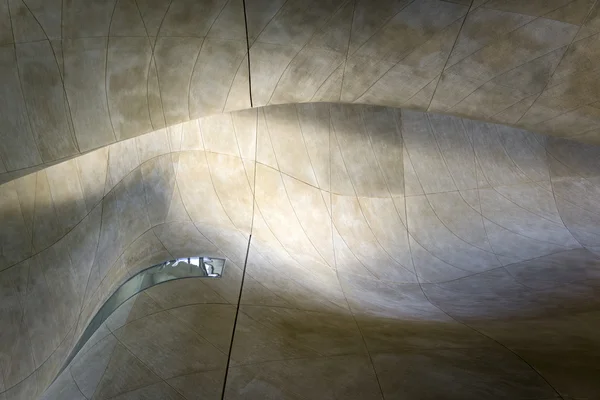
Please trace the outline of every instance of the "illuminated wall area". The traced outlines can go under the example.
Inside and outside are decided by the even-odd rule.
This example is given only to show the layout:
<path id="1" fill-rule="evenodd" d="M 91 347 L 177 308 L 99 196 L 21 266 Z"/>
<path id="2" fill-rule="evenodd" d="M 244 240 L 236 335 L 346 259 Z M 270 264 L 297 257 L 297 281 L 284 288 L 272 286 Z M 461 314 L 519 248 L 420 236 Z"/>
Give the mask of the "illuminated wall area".
<path id="1" fill-rule="evenodd" d="M 600 83 L 600 4 L 594 0 L 415 0 L 7 0 L 0 3 L 0 400 L 99 400 L 338 399 L 361 400 L 463 399 L 578 400 L 600 398 Z M 119 298 L 122 285 L 155 264 L 195 256 L 225 259 L 222 276 L 188 277 L 164 270 L 178 279 L 158 284 L 158 277 Z"/>

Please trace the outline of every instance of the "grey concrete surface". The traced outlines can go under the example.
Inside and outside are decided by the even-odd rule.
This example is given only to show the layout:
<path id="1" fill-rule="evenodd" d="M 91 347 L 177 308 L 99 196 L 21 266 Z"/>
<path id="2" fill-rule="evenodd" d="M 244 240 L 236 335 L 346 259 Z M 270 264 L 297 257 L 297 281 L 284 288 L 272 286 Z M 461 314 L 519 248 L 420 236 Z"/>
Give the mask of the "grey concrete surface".
<path id="1" fill-rule="evenodd" d="M 0 0 L 0 400 L 69 399 L 220 399 L 224 384 L 225 399 L 599 399 L 600 209 L 599 63 L 600 7 L 598 0 L 411 0 L 245 0 L 202 0 Z M 228 259 L 228 274 L 223 280 L 172 283 L 150 289 L 119 308 L 60 377 L 58 372 L 95 312 L 123 281 L 151 264 L 191 254 L 205 254 Z"/>
<path id="2" fill-rule="evenodd" d="M 596 378 L 600 344 L 597 339 L 600 266 L 599 147 L 485 122 L 385 107 L 320 103 L 272 106 L 196 119 L 125 140 L 0 186 L 1 214 L 2 376 L 3 394 L 8 399 L 71 399 L 220 398 L 221 391 L 207 392 L 222 384 L 224 365 L 217 360 L 228 356 L 229 342 L 219 329 L 231 330 L 223 320 L 236 308 L 248 241 L 252 235 L 225 394 L 227 398 L 388 398 L 498 398 L 515 399 L 594 398 L 600 391 Z M 153 263 L 194 253 L 225 257 L 229 263 L 227 280 L 202 281 L 202 286 L 154 287 L 107 322 L 105 341 L 90 342 L 86 360 L 73 365 L 46 391 L 97 308 L 128 277 Z M 134 322 L 148 313 L 150 320 Z"/>

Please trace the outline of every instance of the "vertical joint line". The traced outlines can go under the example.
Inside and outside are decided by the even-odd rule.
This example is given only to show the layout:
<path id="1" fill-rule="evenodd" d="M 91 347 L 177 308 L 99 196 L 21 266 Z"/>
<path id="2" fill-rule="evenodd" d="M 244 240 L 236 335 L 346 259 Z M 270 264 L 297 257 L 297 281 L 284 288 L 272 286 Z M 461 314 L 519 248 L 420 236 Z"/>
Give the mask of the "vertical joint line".
<path id="1" fill-rule="evenodd" d="M 252 234 L 250 234 L 248 240 L 248 244 L 243 267 L 242 274 L 237 304 L 235 316 L 232 328 L 231 339 L 228 352 L 227 361 L 225 369 L 225 374 L 222 389 L 221 400 L 223 400 L 225 395 L 228 375 L 229 370 L 232 351 L 235 335 L 238 317 L 239 315 L 241 300 L 242 296 L 245 277 L 251 242 Z"/>
<path id="2" fill-rule="evenodd" d="M 248 23 L 247 12 L 246 1 L 242 0 L 244 16 L 245 27 L 247 54 L 248 81 L 249 97 L 250 103 L 250 107 L 253 108 L 252 87 L 251 71 L 250 48 L 250 44 L 248 28 Z"/>

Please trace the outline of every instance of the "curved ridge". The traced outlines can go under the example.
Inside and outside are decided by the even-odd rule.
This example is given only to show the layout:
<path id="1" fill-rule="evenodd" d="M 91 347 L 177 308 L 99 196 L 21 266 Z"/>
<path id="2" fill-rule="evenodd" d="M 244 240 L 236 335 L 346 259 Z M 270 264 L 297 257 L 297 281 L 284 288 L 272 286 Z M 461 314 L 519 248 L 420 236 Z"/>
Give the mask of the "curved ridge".
<path id="1" fill-rule="evenodd" d="M 269 1 L 115 0 L 113 4 L 8 0 L 0 8 L 0 64 L 4 106 L 0 112 L 0 204 L 0 396 L 9 399 L 136 399 L 149 395 L 190 400 L 200 393 L 207 398 L 278 397 L 385 399 L 427 396 L 437 398 L 456 392 L 458 398 L 596 398 L 600 393 L 594 377 L 600 345 L 593 328 L 597 325 L 600 231 L 600 167 L 598 146 L 571 143 L 568 138 L 598 145 L 600 90 L 597 83 L 599 1 L 559 0 L 553 2 L 394 0 Z M 60 368 L 98 310 L 122 282 L 154 262 L 200 251 L 226 258 L 231 268 L 227 282 L 143 292 L 120 313 L 126 324 L 114 325 L 59 377 Z M 293 385 L 296 376 L 306 377 L 315 388 Z M 228 324 L 232 307 L 239 309 L 239 320 Z M 248 97 L 265 108 L 249 112 Z M 128 43 L 110 54 L 109 42 Z M 145 308 L 138 319 L 124 317 Z M 62 69 L 55 45 L 63 52 Z M 562 137 L 556 140 L 530 131 Z"/>
<path id="2" fill-rule="evenodd" d="M 355 102 L 461 115 L 465 117 L 513 125 L 539 132 L 597 143 L 600 91 L 594 84 L 596 72 L 592 65 L 598 54 L 595 38 L 598 2 L 555 2 L 552 7 L 537 2 L 528 7 L 501 0 L 475 5 L 439 0 L 421 0 L 392 4 L 387 0 L 379 0 L 367 6 L 360 1 L 333 0 L 326 5 L 314 1 L 301 8 L 291 2 L 244 6 L 242 1 L 220 2 L 216 10 L 208 0 L 195 4 L 182 0 L 139 5 L 136 1 L 122 0 L 108 6 L 89 7 L 55 2 L 42 6 L 32 1 L 23 6 L 28 14 L 4 12 L 12 32 L 0 41 L 12 44 L 19 57 L 2 60 L 7 71 L 20 67 L 28 69 L 34 62 L 21 53 L 37 40 L 61 42 L 66 72 L 50 83 L 53 75 L 18 76 L 8 72 L 5 76 L 6 84 L 23 86 L 33 79 L 43 80 L 36 93 L 9 93 L 16 105 L 22 102 L 29 109 L 1 114 L 3 124 L 11 128 L 3 134 L 7 143 L 0 151 L 5 171 L 0 171 L 4 182 L 127 137 L 145 134 L 165 113 L 168 125 L 199 117 L 250 107 L 245 98 L 249 89 L 257 105 L 312 101 L 325 83 L 336 96 L 317 97 L 322 101 Z M 108 56 L 103 77 L 95 66 L 98 55 L 83 46 L 70 46 L 76 41 L 105 37 L 106 42 L 135 39 L 138 25 L 147 41 L 133 41 L 114 56 L 114 65 L 136 62 L 149 43 L 151 52 L 144 78 L 129 79 L 131 93 L 144 93 L 150 117 L 121 97 L 124 93 L 108 92 Z M 62 121 L 57 109 L 47 110 L 36 103 L 36 95 L 57 96 L 60 91 L 71 109 L 69 120 L 75 130 L 37 129 L 38 121 Z M 235 45 L 205 52 L 203 43 L 192 61 L 181 58 L 188 42 L 175 39 L 181 28 L 190 38 L 239 42 L 252 62 L 245 62 Z M 159 110 L 151 107 L 148 88 L 153 67 L 156 73 Z M 191 110 L 192 93 L 212 93 L 214 105 L 206 95 Z M 48 36 L 40 21 L 53 26 L 60 22 L 61 32 Z M 122 119 L 129 122 L 124 137 L 112 127 Z M 31 143 L 18 140 L 31 134 L 22 121 L 35 122 Z M 89 124 L 93 107 L 113 115 L 93 117 L 93 124 Z M 297 81 L 315 86 L 314 92 L 298 89 Z M 111 29 L 113 15 L 118 9 L 119 29 Z M 168 39 L 171 52 L 160 51 L 160 42 Z M 179 111 L 180 99 L 187 99 L 186 114 Z M 441 36 L 453 46 L 435 46 Z M 203 9 L 213 10 L 203 15 L 187 11 Z M 37 150 L 33 139 L 37 140 L 41 159 L 32 156 Z M 460 24 L 449 34 L 442 34 L 453 24 Z M 232 83 L 228 85 L 215 85 L 216 79 Z M 456 109 L 448 100 L 465 105 Z M 21 6 L 10 0 L 14 12 Z M 283 87 L 286 96 L 274 95 Z M 173 25 L 178 17 L 184 28 Z M 84 24 L 86 18 L 96 19 L 93 23 Z M 421 26 L 412 26 L 411 21 L 421 21 Z M 341 76 L 330 79 L 340 68 Z M 247 32 L 258 32 L 249 39 Z"/>
<path id="3" fill-rule="evenodd" d="M 566 228 L 554 222 L 552 230 L 545 230 L 544 208 L 528 211 L 508 199 L 498 202 L 480 196 L 481 192 L 512 187 L 533 188 L 526 196 L 541 195 L 544 187 L 573 202 L 593 196 L 594 186 L 577 186 L 579 174 L 569 177 L 554 168 L 545 156 L 534 163 L 549 181 L 524 181 L 512 171 L 530 168 L 487 133 L 490 125 L 469 120 L 468 140 L 449 148 L 427 134 L 428 114 L 394 109 L 378 114 L 377 125 L 343 125 L 336 118 L 359 118 L 373 111 L 371 106 L 318 104 L 279 105 L 276 112 L 246 114 L 242 111 L 180 125 L 182 146 L 173 152 L 167 128 L 124 141 L 37 172 L 48 185 L 31 184 L 31 177 L 24 177 L 0 186 L 4 226 L 14 227 L 10 236 L 2 235 L 3 270 L 0 279 L 8 289 L 7 306 L 23 316 L 29 344 L 12 350 L 15 358 L 31 353 L 32 363 L 18 374 L 3 374 L 7 395 L 35 386 L 38 397 L 57 375 L 58 368 L 105 300 L 124 281 L 154 261 L 201 251 L 230 260 L 231 282 L 215 288 L 229 304 L 236 304 L 235 286 L 240 284 L 243 264 L 247 269 L 237 329 L 250 329 L 253 335 L 242 340 L 267 340 L 264 335 L 284 335 L 280 324 L 312 324 L 306 313 L 356 319 L 374 371 L 385 396 L 395 396 L 388 377 L 389 361 L 409 356 L 401 342 L 388 336 L 407 323 L 434 342 L 426 346 L 411 344 L 412 351 L 428 352 L 441 339 L 432 332 L 459 329 L 447 321 L 447 314 L 514 350 L 527 338 L 526 330 L 505 339 L 504 326 L 584 317 L 599 301 L 588 289 L 595 288 L 599 258 L 576 243 L 564 243 L 564 235 L 587 235 L 584 243 L 592 250 L 599 246 L 589 234 L 598 230 L 593 221 L 563 212 L 560 206 L 554 205 Z M 315 344 L 294 345 L 286 339 L 277 351 L 300 351 L 286 356 L 247 354 L 242 343 L 234 341 L 227 394 L 234 397 L 239 374 L 257 374 L 252 365 L 303 365 L 338 353 L 319 347 L 331 340 L 323 333 Z M 528 347 L 516 352 L 562 394 L 581 393 L 545 372 Z M 484 231 L 494 265 L 477 258 L 479 247 L 453 237 Z M 451 203 L 443 201 L 450 187 L 474 213 L 473 218 L 456 212 Z M 438 209 L 427 216 L 416 205 L 434 195 Z M 240 143 L 256 142 L 256 157 L 240 158 Z M 510 393 L 545 393 L 541 385 L 513 386 Z M 466 152 L 488 158 L 482 162 L 462 164 L 457 155 Z M 142 363 L 172 389 L 170 375 L 146 362 Z M 360 369 L 363 350 L 351 350 L 346 361 Z M 279 144 L 265 146 L 266 126 L 258 122 L 263 117 Z M 554 196 L 527 199 L 527 207 L 544 206 Z M 214 142 L 205 138 L 228 135 L 228 128 L 235 132 L 234 141 Z M 395 260 L 415 270 L 416 278 L 398 272 Z M 410 151 L 411 173 L 404 168 L 408 161 L 387 156 Z M 327 141 L 327 150 L 315 145 L 332 132 L 343 140 Z M 73 385 L 81 380 L 76 375 L 58 380 L 52 385 Z M 280 313 L 276 322 L 254 314 L 260 310 Z M 277 197 L 276 177 L 287 180 L 283 197 Z M 527 142 L 532 134 L 520 130 L 510 137 Z M 32 236 L 43 238 L 45 245 L 31 249 Z M 270 328 L 269 333 L 251 327 L 253 319 Z M 456 126 L 466 129 L 458 117 L 444 117 Z M 141 352 L 118 342 L 139 359 L 145 358 Z M 294 147 L 297 128 L 302 134 L 302 147 Z M 81 220 L 61 217 L 78 209 Z M 312 170 L 315 181 L 305 182 L 304 170 Z M 375 377 L 368 373 L 360 383 L 369 386 Z M 325 262 L 327 253 L 334 254 L 334 269 Z M 593 182 L 592 166 L 585 164 L 585 175 Z M 555 179 L 576 184 L 551 187 Z M 43 272 L 48 282 L 36 282 L 38 271 Z M 32 229 L 26 228 L 26 215 L 33 215 Z M 319 233 L 324 223 L 331 224 L 331 232 Z M 479 169 L 491 178 L 478 182 Z M 426 305 L 431 302 L 442 308 L 442 314 Z M 485 379 L 505 375 L 498 369 Z M 490 345 L 474 342 L 474 349 L 486 348 Z M 68 285 L 53 286 L 58 277 Z M 369 212 L 347 207 L 355 203 Z M 320 171 L 331 171 L 325 182 Z M 304 129 L 308 121 L 319 129 Z M 80 312 L 64 307 L 72 302 Z M 393 212 L 394 224 L 386 216 L 388 211 Z M 585 379 L 568 375 L 575 383 Z M 537 240 L 525 239 L 529 231 Z M 364 141 L 370 146 L 353 148 Z M 322 368 L 338 368 L 334 362 Z M 336 152 L 346 159 L 336 161 Z M 245 261 L 250 234 L 250 251 Z M 125 157 L 133 150 L 137 157 Z"/>

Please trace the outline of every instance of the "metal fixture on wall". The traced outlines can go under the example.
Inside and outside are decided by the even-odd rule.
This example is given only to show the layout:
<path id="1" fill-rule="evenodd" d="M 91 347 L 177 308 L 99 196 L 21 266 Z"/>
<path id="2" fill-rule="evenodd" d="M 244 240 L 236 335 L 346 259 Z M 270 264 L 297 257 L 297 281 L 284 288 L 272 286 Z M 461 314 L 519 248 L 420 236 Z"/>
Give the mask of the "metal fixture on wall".
<path id="1" fill-rule="evenodd" d="M 116 290 L 101 307 L 90 322 L 77 344 L 73 349 L 57 376 L 70 364 L 77 354 L 94 333 L 118 307 L 135 295 L 151 287 L 174 280 L 190 278 L 222 278 L 224 271 L 225 259 L 200 256 L 181 258 L 164 262 L 153 266 L 141 271 L 129 279 Z"/>

